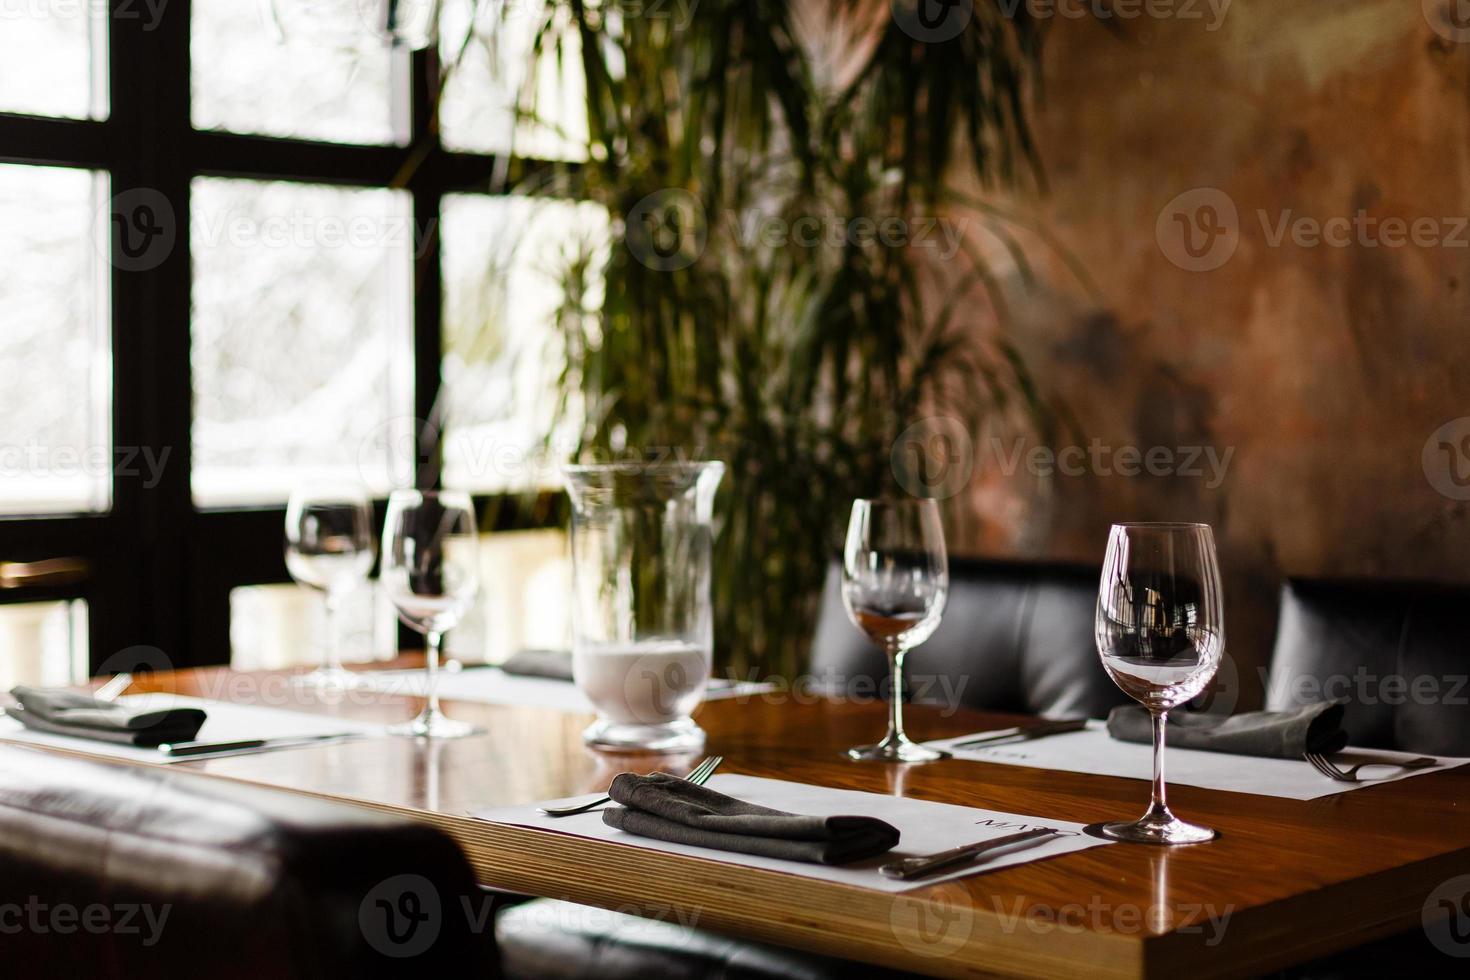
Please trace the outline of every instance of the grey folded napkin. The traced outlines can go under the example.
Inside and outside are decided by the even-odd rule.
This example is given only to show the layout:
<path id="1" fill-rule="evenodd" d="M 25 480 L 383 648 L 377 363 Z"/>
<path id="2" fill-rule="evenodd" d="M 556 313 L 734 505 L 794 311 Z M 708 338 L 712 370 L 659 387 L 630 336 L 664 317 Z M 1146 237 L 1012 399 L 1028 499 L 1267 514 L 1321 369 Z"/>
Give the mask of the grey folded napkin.
<path id="1" fill-rule="evenodd" d="M 1260 711 L 1228 716 L 1181 712 L 1169 714 L 1165 738 L 1168 746 L 1273 758 L 1301 759 L 1306 752 L 1329 754 L 1346 747 L 1348 737 L 1343 728 L 1344 706 L 1339 703 L 1319 703 L 1281 712 Z M 1113 709 L 1107 720 L 1108 733 L 1115 739 L 1145 743 L 1152 742 L 1152 725 L 1149 713 L 1140 706 L 1121 706 Z"/>
<path id="2" fill-rule="evenodd" d="M 513 655 L 500 665 L 500 669 L 506 674 L 571 681 L 573 677 L 572 657 L 570 651 L 542 649 L 523 649 Z"/>
<path id="3" fill-rule="evenodd" d="M 842 864 L 882 854 L 899 843 L 899 830 L 884 821 L 864 816 L 810 816 L 787 813 L 738 800 L 704 787 L 659 772 L 646 777 L 625 772 L 614 779 L 608 795 L 621 806 L 603 811 L 604 823 L 633 834 L 676 843 L 776 858 L 829 865 Z"/>
<path id="4" fill-rule="evenodd" d="M 126 705 L 103 701 L 71 691 L 17 686 L 10 691 L 20 708 L 7 707 L 4 712 L 31 730 L 153 749 L 162 744 L 192 741 L 207 718 L 203 710 L 191 707 L 144 710 L 129 709 Z"/>

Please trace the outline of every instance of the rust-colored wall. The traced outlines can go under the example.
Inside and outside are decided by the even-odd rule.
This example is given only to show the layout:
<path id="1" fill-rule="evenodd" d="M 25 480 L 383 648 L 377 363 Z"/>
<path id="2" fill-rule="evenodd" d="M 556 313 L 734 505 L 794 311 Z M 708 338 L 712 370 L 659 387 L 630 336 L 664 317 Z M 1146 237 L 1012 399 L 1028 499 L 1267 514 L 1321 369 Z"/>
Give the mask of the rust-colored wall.
<path id="1" fill-rule="evenodd" d="M 1095 294 L 1037 234 L 1016 230 L 1036 273 L 1033 286 L 995 249 L 1011 314 L 1010 327 L 1045 389 L 1072 409 L 1081 445 L 1211 447 L 1228 466 L 1218 487 L 1205 476 L 1005 476 L 983 437 L 971 493 L 985 520 L 961 546 L 973 551 L 1099 560 L 1111 520 L 1194 519 L 1215 524 L 1229 581 L 1230 651 L 1245 676 L 1246 705 L 1274 623 L 1268 609 L 1282 575 L 1358 575 L 1470 581 L 1470 511 L 1435 430 L 1470 413 L 1470 37 L 1439 17 L 1455 0 L 1234 0 L 1213 32 L 1207 3 L 1203 20 L 1138 18 L 1111 32 L 1094 20 L 1057 20 L 1047 42 L 1045 99 L 1035 115 L 1051 189 L 1017 207 L 1042 219 L 1095 284 Z M 1342 246 L 1268 240 L 1283 217 L 1353 218 L 1361 209 L 1367 219 L 1403 219 L 1404 245 L 1395 225 L 1378 225 Z M 1234 254 L 1227 234 L 1197 263 L 1181 248 L 1181 214 L 1203 247 L 1201 204 L 1212 204 L 1228 230 L 1228 203 L 1239 212 Z M 1455 445 L 1470 436 L 1469 420 L 1442 435 Z M 1175 198 L 1200 187 L 1220 194 Z M 1177 264 L 1216 265 L 1191 272 Z"/>

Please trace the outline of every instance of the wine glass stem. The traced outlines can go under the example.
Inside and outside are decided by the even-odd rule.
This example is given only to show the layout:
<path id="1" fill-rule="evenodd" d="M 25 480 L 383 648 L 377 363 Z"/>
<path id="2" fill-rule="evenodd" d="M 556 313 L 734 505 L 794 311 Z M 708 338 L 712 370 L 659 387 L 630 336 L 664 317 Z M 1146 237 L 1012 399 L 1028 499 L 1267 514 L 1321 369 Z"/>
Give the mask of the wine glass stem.
<path id="1" fill-rule="evenodd" d="M 888 652 L 891 668 L 891 683 L 889 729 L 886 741 L 890 743 L 906 740 L 903 722 L 903 663 L 906 650 L 895 645 L 889 647 Z"/>
<path id="2" fill-rule="evenodd" d="M 426 634 L 427 646 L 426 711 L 430 714 L 438 715 L 439 711 L 439 701 L 437 689 L 441 639 L 442 633 L 435 631 L 431 631 Z"/>
<path id="3" fill-rule="evenodd" d="M 324 662 L 324 666 L 327 671 L 334 673 L 342 669 L 342 662 L 339 641 L 337 612 L 339 605 L 339 598 L 335 593 L 328 591 L 325 596 L 325 621 L 327 636 Z"/>
<path id="4" fill-rule="evenodd" d="M 1152 716 L 1153 746 L 1153 774 L 1150 810 L 1150 816 L 1167 817 L 1169 812 L 1167 807 L 1164 762 L 1165 736 L 1167 717 L 1167 711 L 1153 711 Z"/>

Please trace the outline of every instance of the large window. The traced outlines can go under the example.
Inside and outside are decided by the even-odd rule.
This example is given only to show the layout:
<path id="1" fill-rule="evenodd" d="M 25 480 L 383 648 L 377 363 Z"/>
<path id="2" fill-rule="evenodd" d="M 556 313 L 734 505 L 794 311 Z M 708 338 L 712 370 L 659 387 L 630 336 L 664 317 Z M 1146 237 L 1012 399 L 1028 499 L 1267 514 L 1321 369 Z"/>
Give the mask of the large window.
<path id="1" fill-rule="evenodd" d="M 444 0 L 444 34 L 438 49 L 411 53 L 363 41 L 357 3 L 274 4 L 249 0 L 181 0 L 152 4 L 114 2 L 12 5 L 0 21 L 0 629 L 25 656 L 0 651 L 0 679 L 50 682 L 109 666 L 145 647 L 175 666 L 241 661 L 266 665 L 289 658 L 304 615 L 301 600 L 273 586 L 287 581 L 280 544 L 284 500 L 293 485 L 315 477 L 358 479 L 381 498 L 394 486 L 441 481 L 477 493 L 498 529 L 544 525 L 553 511 L 520 503 L 548 476 L 535 462 L 551 419 L 558 259 L 604 231 L 607 222 L 585 204 L 505 195 L 491 177 L 579 159 L 582 90 L 570 59 L 535 77 L 540 125 L 515 112 L 530 40 L 530 5 L 509 5 L 525 23 L 475 24 L 475 0 Z M 368 657 L 391 644 L 381 602 L 365 595 L 349 634 Z M 445 459 L 428 459 L 416 437 L 430 417 L 447 426 Z"/>

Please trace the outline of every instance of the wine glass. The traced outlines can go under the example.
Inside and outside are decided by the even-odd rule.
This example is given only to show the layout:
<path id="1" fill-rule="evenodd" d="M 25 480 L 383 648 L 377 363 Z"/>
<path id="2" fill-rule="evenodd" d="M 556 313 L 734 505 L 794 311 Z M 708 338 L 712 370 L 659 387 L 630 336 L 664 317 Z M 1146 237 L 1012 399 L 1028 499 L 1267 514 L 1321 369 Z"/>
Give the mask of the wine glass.
<path id="1" fill-rule="evenodd" d="M 880 743 L 849 749 L 851 759 L 899 762 L 920 762 L 948 758 L 948 754 L 910 741 L 903 728 L 903 664 L 906 653 L 930 637 L 939 624 L 946 602 L 948 587 L 948 563 L 943 530 L 936 501 L 930 499 L 861 499 L 854 501 L 846 541 L 843 567 L 842 596 L 850 620 L 889 655 L 892 679 L 888 733 Z"/>
<path id="2" fill-rule="evenodd" d="M 288 570 L 295 582 L 323 593 L 328 637 L 322 666 L 298 678 L 296 682 L 326 690 L 344 690 L 353 684 L 353 675 L 342 667 L 337 617 L 343 598 L 365 581 L 375 559 L 372 525 L 372 507 L 365 491 L 359 487 L 348 484 L 306 486 L 293 491 L 288 502 L 285 529 L 285 557 Z"/>
<path id="3" fill-rule="evenodd" d="M 478 541 L 475 517 L 470 497 L 465 493 L 398 490 L 390 494 L 384 532 L 384 556 L 381 578 L 401 621 L 426 637 L 427 652 L 426 703 L 421 713 L 410 722 L 390 729 L 393 734 L 455 739 L 480 732 L 477 727 L 447 718 L 440 709 L 437 686 L 441 642 L 444 632 L 455 627 L 474 604 L 478 588 Z"/>
<path id="4" fill-rule="evenodd" d="M 1167 807 L 1163 756 L 1168 711 L 1199 695 L 1215 675 L 1224 653 L 1224 627 L 1221 585 L 1213 533 L 1207 524 L 1114 524 L 1102 571 L 1095 623 L 1095 638 L 1103 666 L 1114 682 L 1152 714 L 1154 775 L 1148 812 L 1139 821 L 1104 824 L 1098 831 L 1108 838 L 1125 841 L 1162 844 L 1196 843 L 1214 839 L 1216 831 L 1180 820 Z"/>

